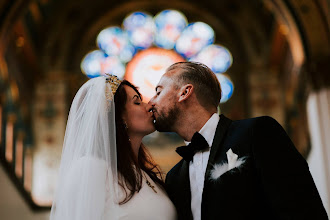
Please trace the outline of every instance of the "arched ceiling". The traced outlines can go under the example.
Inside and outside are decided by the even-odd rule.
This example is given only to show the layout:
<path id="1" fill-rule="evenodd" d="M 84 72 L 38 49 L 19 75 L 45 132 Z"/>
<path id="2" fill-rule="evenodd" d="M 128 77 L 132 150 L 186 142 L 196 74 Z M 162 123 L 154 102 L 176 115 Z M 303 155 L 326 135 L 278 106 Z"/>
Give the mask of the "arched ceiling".
<path id="1" fill-rule="evenodd" d="M 295 20 L 303 39 L 306 52 L 311 56 L 319 56 L 329 53 L 329 15 L 325 14 L 329 6 L 325 0 L 312 1 L 306 0 L 266 0 L 240 1 L 236 0 L 226 1 L 218 1 L 214 0 L 206 1 L 195 0 L 189 1 L 169 1 L 161 0 L 153 1 L 149 0 L 137 1 L 110 1 L 96 0 L 90 1 L 84 0 L 80 1 L 66 0 L 33 0 L 27 1 L 17 0 L 13 1 L 3 0 L 0 5 L 1 21 L 0 26 L 2 35 L 8 33 L 15 21 L 28 12 L 30 16 L 30 31 L 32 40 L 38 59 L 42 59 L 43 68 L 67 68 L 75 71 L 80 60 L 87 51 L 95 48 L 95 39 L 98 32 L 103 28 L 110 25 L 120 25 L 124 17 L 132 11 L 141 10 L 154 14 L 164 9 L 173 8 L 180 10 L 186 15 L 189 21 L 195 21 L 199 20 L 209 23 L 216 31 L 217 41 L 226 45 L 234 54 L 237 50 L 237 56 L 245 56 L 255 53 L 263 56 L 265 52 L 260 50 L 270 40 L 274 17 L 273 13 L 266 6 L 270 4 L 285 4 L 288 11 Z"/>
<path id="2" fill-rule="evenodd" d="M 250 47 L 254 43 L 266 42 L 270 35 L 270 29 L 272 25 L 272 17 L 268 10 L 265 9 L 261 1 L 251 1 L 242 3 L 242 1 L 210 1 L 206 3 L 202 1 L 156 1 L 121 1 L 120 3 L 116 1 L 102 1 L 98 0 L 90 1 L 58 1 L 45 0 L 24 2 L 16 0 L 16 4 L 2 3 L 3 10 L 9 7 L 13 10 L 20 4 L 22 8 L 20 16 L 23 12 L 30 13 L 35 24 L 31 28 L 33 33 L 32 42 L 36 50 L 36 54 L 43 62 L 43 67 L 76 69 L 78 64 L 85 53 L 89 50 L 95 48 L 95 39 L 98 32 L 103 28 L 110 25 L 120 25 L 124 17 L 131 12 L 137 10 L 142 10 L 154 14 L 164 9 L 173 8 L 180 10 L 187 16 L 189 21 L 195 21 L 200 20 L 208 23 L 216 30 L 217 41 L 226 45 L 233 52 L 237 51 L 237 57 L 247 55 L 241 51 L 247 48 L 242 38 L 243 35 L 247 39 L 245 32 L 251 35 Z M 12 22 L 8 21 L 4 31 L 8 31 Z M 256 52 L 261 47 L 254 45 Z M 16 18 L 18 14 L 13 13 Z"/>

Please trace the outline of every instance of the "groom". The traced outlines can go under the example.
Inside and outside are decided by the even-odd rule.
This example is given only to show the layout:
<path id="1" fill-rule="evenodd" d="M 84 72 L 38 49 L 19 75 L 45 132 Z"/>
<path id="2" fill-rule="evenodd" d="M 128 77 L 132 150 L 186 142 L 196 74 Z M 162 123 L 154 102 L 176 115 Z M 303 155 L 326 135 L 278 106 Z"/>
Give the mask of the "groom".
<path id="1" fill-rule="evenodd" d="M 217 115 L 217 107 L 221 97 L 221 90 L 220 85 L 214 73 L 203 64 L 190 62 L 182 62 L 174 64 L 167 69 L 156 88 L 156 95 L 149 101 L 153 108 L 156 130 L 161 131 L 170 131 L 178 133 L 186 142 L 187 146 L 180 147 L 176 150 L 183 158 L 166 176 L 166 188 L 169 196 L 177 208 L 179 219 L 224 219 L 260 219 L 264 220 L 277 219 L 328 219 L 321 200 L 305 160 L 299 153 L 281 126 L 273 119 L 267 116 L 237 121 L 233 121 L 222 115 Z"/>

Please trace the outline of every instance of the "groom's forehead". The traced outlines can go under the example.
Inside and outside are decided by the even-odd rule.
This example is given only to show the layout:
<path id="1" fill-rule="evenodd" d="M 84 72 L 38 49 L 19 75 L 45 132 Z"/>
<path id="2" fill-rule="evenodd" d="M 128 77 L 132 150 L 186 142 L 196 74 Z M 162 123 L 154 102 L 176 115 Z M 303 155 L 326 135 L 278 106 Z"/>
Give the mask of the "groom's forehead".
<path id="1" fill-rule="evenodd" d="M 165 86 L 163 85 L 169 86 L 175 83 L 175 82 L 180 74 L 180 71 L 178 70 L 169 70 L 171 71 L 167 71 L 161 78 L 158 85 L 160 85 Z"/>
<path id="2" fill-rule="evenodd" d="M 174 81 L 174 76 L 169 76 L 165 74 L 164 74 L 160 80 L 156 88 L 162 88 L 169 87 L 173 84 L 175 80 Z"/>

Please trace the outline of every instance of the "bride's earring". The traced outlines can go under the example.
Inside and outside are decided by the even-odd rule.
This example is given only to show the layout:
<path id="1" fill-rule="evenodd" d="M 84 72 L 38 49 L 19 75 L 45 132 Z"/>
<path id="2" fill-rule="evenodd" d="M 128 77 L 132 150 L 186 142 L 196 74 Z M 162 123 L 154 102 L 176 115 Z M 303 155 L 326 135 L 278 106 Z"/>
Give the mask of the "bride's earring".
<path id="1" fill-rule="evenodd" d="M 124 122 L 124 126 L 127 133 L 128 133 L 128 127 L 126 122 Z M 129 135 L 128 137 L 129 143 L 131 141 Z"/>

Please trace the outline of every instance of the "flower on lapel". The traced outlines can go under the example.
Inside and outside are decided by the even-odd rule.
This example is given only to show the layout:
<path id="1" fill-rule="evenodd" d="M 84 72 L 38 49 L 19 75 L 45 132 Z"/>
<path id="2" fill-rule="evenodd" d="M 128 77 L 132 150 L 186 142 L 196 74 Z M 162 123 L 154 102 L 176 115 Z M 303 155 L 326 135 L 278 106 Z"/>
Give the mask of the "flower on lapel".
<path id="1" fill-rule="evenodd" d="M 233 152 L 230 148 L 226 153 L 227 155 L 227 159 L 228 163 L 215 164 L 212 170 L 211 171 L 210 179 L 212 180 L 216 180 L 222 175 L 226 172 L 231 170 L 236 167 L 239 167 L 245 162 L 246 158 L 247 157 L 243 157 L 238 159 L 238 155 L 234 153 Z"/>
<path id="2" fill-rule="evenodd" d="M 234 153 L 233 152 L 230 148 L 226 153 L 227 154 L 228 166 L 228 170 L 229 170 L 235 167 L 236 162 L 238 158 L 238 155 Z"/>

